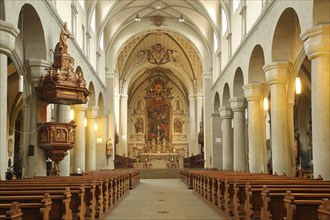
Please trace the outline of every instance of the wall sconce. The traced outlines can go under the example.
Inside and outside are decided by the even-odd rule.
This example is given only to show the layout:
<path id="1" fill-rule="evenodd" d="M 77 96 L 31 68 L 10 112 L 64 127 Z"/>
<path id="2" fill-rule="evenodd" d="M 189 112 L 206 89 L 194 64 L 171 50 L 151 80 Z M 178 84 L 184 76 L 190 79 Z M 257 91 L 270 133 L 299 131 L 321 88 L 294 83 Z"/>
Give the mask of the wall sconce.
<path id="1" fill-rule="evenodd" d="M 97 138 L 96 141 L 98 143 L 102 143 L 103 141 L 103 139 L 101 138 Z"/>
<path id="2" fill-rule="evenodd" d="M 296 85 L 296 94 L 301 94 L 301 81 L 299 77 L 296 77 L 296 83 L 295 81 Z"/>
<path id="3" fill-rule="evenodd" d="M 269 107 L 269 103 L 267 98 L 265 97 L 263 102 L 264 110 L 267 111 L 268 111 Z"/>
<path id="4" fill-rule="evenodd" d="M 137 22 L 141 21 L 141 19 L 139 15 L 140 14 L 136 14 L 136 16 L 134 20 Z"/>
<path id="5" fill-rule="evenodd" d="M 70 112 L 70 119 L 71 121 L 74 120 L 75 113 L 73 109 L 71 109 Z"/>
<path id="6" fill-rule="evenodd" d="M 186 22 L 185 21 L 185 19 L 184 19 L 182 14 L 181 14 L 178 20 L 180 23 Z"/>
<path id="7" fill-rule="evenodd" d="M 96 122 L 94 124 L 94 131 L 97 131 L 98 130 L 98 126 Z"/>
<path id="8" fill-rule="evenodd" d="M 87 125 L 87 118 L 85 118 L 84 121 L 84 126 L 86 129 Z"/>

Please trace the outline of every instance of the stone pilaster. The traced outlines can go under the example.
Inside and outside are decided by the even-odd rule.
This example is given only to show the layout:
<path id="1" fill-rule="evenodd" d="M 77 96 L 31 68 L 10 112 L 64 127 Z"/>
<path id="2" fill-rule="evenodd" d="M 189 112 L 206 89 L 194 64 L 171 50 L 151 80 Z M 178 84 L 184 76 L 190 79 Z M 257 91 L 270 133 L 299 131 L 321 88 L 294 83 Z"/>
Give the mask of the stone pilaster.
<path id="1" fill-rule="evenodd" d="M 295 152 L 294 135 L 294 103 L 288 103 L 288 133 L 288 141 L 291 153 L 291 169 L 292 175 L 295 175 L 296 171 L 296 163 Z"/>
<path id="2" fill-rule="evenodd" d="M 223 153 L 222 146 L 222 127 L 221 129 L 222 124 L 220 114 L 218 110 L 217 112 L 213 112 L 211 116 L 212 118 L 212 127 L 213 153 L 213 167 L 221 169 L 223 166 L 223 158 L 222 151 Z"/>
<path id="3" fill-rule="evenodd" d="M 70 106 L 68 105 L 58 105 L 58 122 L 65 123 L 71 122 L 70 121 Z M 69 176 L 70 174 L 70 160 L 71 150 L 68 150 L 67 153 L 68 153 L 64 158 L 63 160 L 59 162 L 60 176 Z"/>
<path id="4" fill-rule="evenodd" d="M 98 107 L 90 106 L 89 106 L 87 110 L 86 116 L 87 120 L 86 137 L 86 169 L 87 171 L 91 171 L 96 169 L 96 136 L 95 131 L 96 125 L 96 118 L 98 114 Z"/>
<path id="5" fill-rule="evenodd" d="M 190 155 L 189 156 L 192 154 L 197 155 L 198 153 L 198 138 L 197 140 L 198 134 L 198 130 L 199 126 L 197 126 L 197 122 L 195 121 L 198 121 L 197 118 L 198 117 L 196 112 L 196 97 L 194 96 L 189 96 L 189 127 L 190 131 L 189 136 L 189 151 Z"/>
<path id="6" fill-rule="evenodd" d="M 249 152 L 248 151 L 249 159 L 248 158 L 249 165 L 249 169 L 251 173 L 263 172 L 267 172 L 266 161 L 266 144 L 264 139 L 262 135 L 262 122 L 263 116 L 262 118 L 263 113 L 261 109 L 261 101 L 263 98 L 264 86 L 259 83 L 250 83 L 250 84 L 243 86 L 244 94 L 247 100 L 248 104 L 248 142 L 249 148 L 248 146 Z"/>
<path id="7" fill-rule="evenodd" d="M 304 42 L 306 53 L 312 64 L 311 70 L 312 98 L 312 137 L 313 151 L 314 173 L 314 177 L 321 175 L 324 180 L 330 180 L 330 125 L 330 63 L 330 24 L 320 24 L 308 30 L 300 36 Z"/>
<path id="8" fill-rule="evenodd" d="M 229 170 L 233 170 L 233 154 L 232 135 L 232 112 L 230 107 L 222 107 L 218 110 L 220 110 L 220 114 L 222 121 L 223 129 L 222 133 L 223 159 L 223 169 Z"/>
<path id="9" fill-rule="evenodd" d="M 233 148 L 234 146 L 234 170 L 245 171 L 246 171 L 246 156 L 245 135 L 245 101 L 244 97 L 236 97 L 229 100 L 231 104 L 232 112 L 233 110 L 234 130 L 234 143 Z"/>
<path id="10" fill-rule="evenodd" d="M 75 130 L 75 146 L 73 149 L 73 172 L 77 172 L 76 171 L 78 167 L 81 171 L 86 171 L 85 167 L 85 160 L 86 152 L 85 148 L 86 144 L 86 129 L 84 125 L 85 118 L 86 114 L 86 110 L 87 108 L 85 104 L 80 104 L 82 105 L 76 105 L 72 106 L 75 112 L 75 119 L 74 119 L 76 127 Z"/>
<path id="11" fill-rule="evenodd" d="M 42 114 L 42 108 L 46 107 L 47 103 L 43 102 L 39 99 L 35 88 L 40 85 L 40 76 L 45 72 L 45 68 L 51 66 L 50 62 L 43 60 L 34 59 L 30 59 L 26 62 L 27 64 L 28 73 L 31 78 L 31 83 L 32 87 L 30 97 L 31 95 L 31 106 L 30 125 L 29 132 L 30 130 L 29 141 L 29 145 L 34 146 L 34 151 L 33 155 L 28 156 L 27 163 L 27 176 L 34 176 L 32 175 L 45 176 L 46 174 L 46 160 L 45 151 L 38 146 L 38 136 L 37 123 L 42 123 L 46 121 L 45 115 Z"/>
<path id="12" fill-rule="evenodd" d="M 126 95 L 122 95 L 120 101 L 120 117 L 119 130 L 120 128 L 119 135 L 119 146 L 117 150 L 117 154 L 124 155 L 128 156 L 127 155 L 127 153 L 128 127 L 127 129 L 128 123 L 127 119 L 128 115 L 128 96 Z"/>
<path id="13" fill-rule="evenodd" d="M 205 168 L 212 168 L 213 166 L 213 157 L 212 140 L 212 136 L 211 125 L 211 117 L 210 117 L 212 112 L 210 107 L 211 103 L 210 99 L 207 98 L 211 96 L 212 77 L 211 76 L 212 69 L 208 71 L 205 71 L 202 75 L 203 85 L 204 109 L 203 107 L 204 113 L 204 154 L 205 162 L 204 164 Z"/>
<path id="14" fill-rule="evenodd" d="M 111 72 L 106 72 L 106 99 L 105 97 L 106 109 L 105 113 L 107 116 L 107 133 L 106 137 L 111 139 L 113 144 L 113 153 L 111 157 L 107 157 L 106 160 L 106 165 L 105 165 L 107 169 L 113 169 L 114 167 L 114 160 L 115 150 L 114 145 L 115 135 L 114 137 L 115 131 L 115 108 L 114 110 L 115 102 L 115 91 L 114 87 L 115 79 L 115 73 Z"/>
<path id="15" fill-rule="evenodd" d="M 7 76 L 8 78 L 7 71 L 7 58 L 12 52 L 15 46 L 15 40 L 18 35 L 19 31 L 15 26 L 7 22 L 0 20 L 0 79 L 0 107 L 1 105 L 0 112 L 0 124 L 3 126 L 0 126 L 0 177 L 5 180 L 5 175 L 7 167 L 7 145 L 8 147 L 7 138 L 7 130 L 8 126 L 7 117 L 9 115 L 7 105 Z"/>
<path id="16" fill-rule="evenodd" d="M 197 103 L 195 104 L 197 105 L 196 108 L 196 115 L 197 119 L 196 119 L 197 137 L 200 130 L 200 126 L 202 114 L 203 102 L 203 96 L 202 94 L 198 94 L 196 98 Z M 202 152 L 201 153 L 201 148 L 198 144 L 198 149 L 197 154 L 201 154 Z M 205 152 L 205 149 L 204 150 Z"/>
<path id="17" fill-rule="evenodd" d="M 292 172 L 291 168 L 292 160 L 291 152 L 289 144 L 289 134 L 288 111 L 288 102 L 287 93 L 286 89 L 292 65 L 286 61 L 279 61 L 265 66 L 264 69 L 266 73 L 266 78 L 270 86 L 271 104 L 270 108 L 271 112 L 271 137 L 272 155 L 273 173 L 284 174 L 291 176 Z"/>

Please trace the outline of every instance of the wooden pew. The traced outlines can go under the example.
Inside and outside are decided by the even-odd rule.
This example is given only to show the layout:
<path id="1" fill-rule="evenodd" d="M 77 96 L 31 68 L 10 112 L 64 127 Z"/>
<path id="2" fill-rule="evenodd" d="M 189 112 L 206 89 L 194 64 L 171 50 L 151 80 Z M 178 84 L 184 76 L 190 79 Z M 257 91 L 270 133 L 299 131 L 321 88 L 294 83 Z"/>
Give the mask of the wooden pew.
<path id="1" fill-rule="evenodd" d="M 228 218 L 245 219 L 260 218 L 260 213 L 262 205 L 261 194 L 263 185 L 268 185 L 266 186 L 285 188 L 293 184 L 295 188 L 299 187 L 322 188 L 329 189 L 330 183 L 329 181 L 311 180 L 301 178 L 257 173 L 252 174 L 248 173 L 232 172 L 209 170 L 189 170 L 182 174 L 181 177 L 187 183 L 187 176 L 192 175 L 193 183 L 192 183 L 194 191 L 215 207 Z M 246 192 L 246 188 L 250 188 L 251 189 Z"/>
<path id="2" fill-rule="evenodd" d="M 302 194 L 292 193 L 288 190 L 284 199 L 284 202 L 286 210 L 286 215 L 285 219 L 290 220 L 309 220 L 318 219 L 318 207 L 321 206 L 322 202 L 325 197 L 329 197 L 329 193 L 328 192 L 325 196 L 321 194 L 307 193 Z"/>
<path id="3" fill-rule="evenodd" d="M 26 195 L 41 195 L 46 191 L 50 196 L 55 195 L 63 194 L 65 190 L 64 185 L 63 187 L 54 189 L 45 187 L 41 187 L 37 186 L 38 187 L 30 186 L 27 190 L 26 188 L 11 186 L 13 187 L 7 187 L 5 191 L 1 191 L 1 195 L 4 196 Z M 84 202 L 85 196 L 85 190 L 84 186 L 82 186 L 78 189 L 70 189 L 71 197 L 70 207 L 74 219 L 84 219 L 84 218 L 86 211 L 85 200 Z"/>
<path id="4" fill-rule="evenodd" d="M 1 202 L 0 207 L 0 214 L 2 214 L 5 212 L 5 217 L 2 219 L 11 219 L 11 218 L 18 219 L 24 219 L 31 220 L 29 219 L 34 220 L 38 219 L 47 220 L 51 219 L 50 216 L 51 207 L 52 203 L 50 195 L 47 193 L 45 193 L 40 202 L 29 202 L 23 203 L 15 202 L 9 203 Z M 5 210 L 11 209 L 8 211 Z"/>
<path id="5" fill-rule="evenodd" d="M 0 210 L 5 209 L 5 213 L 4 215 L 0 214 L 0 220 L 22 220 L 23 213 L 19 207 L 19 203 L 17 202 L 13 202 L 10 204 L 0 204 Z"/>
<path id="6" fill-rule="evenodd" d="M 265 185 L 262 191 L 262 206 L 260 215 L 261 219 L 269 220 L 270 219 L 282 219 L 285 217 L 290 220 L 297 219 L 304 219 L 308 220 L 317 219 L 317 207 L 322 203 L 322 198 L 326 198 L 330 196 L 329 189 L 325 188 L 288 188 L 292 191 L 283 192 L 287 189 L 268 189 Z"/>
<path id="7" fill-rule="evenodd" d="M 69 188 L 68 188 L 63 192 L 65 193 L 51 195 L 47 194 L 51 199 L 52 203 L 51 208 L 49 215 L 54 219 L 59 219 L 72 220 L 72 213 L 70 208 L 71 194 Z M 45 198 L 41 194 L 39 195 L 22 195 L 18 194 L 16 195 L 4 196 L 0 195 L 0 202 L 3 203 L 10 203 L 13 201 L 17 201 L 20 203 L 36 203 L 34 204 L 40 203 L 40 201 Z M 23 209 L 23 214 L 25 214 L 24 210 Z"/>
<path id="8" fill-rule="evenodd" d="M 73 199 L 71 200 L 70 207 L 73 213 L 73 218 L 77 218 L 81 219 L 88 218 L 90 219 L 101 218 L 117 203 L 129 192 L 129 189 L 135 187 L 140 181 L 140 175 L 138 170 L 120 170 L 118 171 L 102 171 L 92 172 L 86 175 L 65 177 L 39 177 L 8 181 L 0 181 L 0 192 L 10 191 L 10 188 L 20 189 L 22 192 L 27 187 L 42 191 L 49 190 L 60 190 L 67 186 L 71 189 L 73 198 L 75 196 L 74 200 L 79 202 L 73 205 Z M 85 190 L 84 193 L 78 188 L 82 186 Z"/>
<path id="9" fill-rule="evenodd" d="M 322 203 L 319 208 L 318 211 L 318 215 L 320 220 L 330 220 L 330 200 L 328 199 L 322 199 Z"/>

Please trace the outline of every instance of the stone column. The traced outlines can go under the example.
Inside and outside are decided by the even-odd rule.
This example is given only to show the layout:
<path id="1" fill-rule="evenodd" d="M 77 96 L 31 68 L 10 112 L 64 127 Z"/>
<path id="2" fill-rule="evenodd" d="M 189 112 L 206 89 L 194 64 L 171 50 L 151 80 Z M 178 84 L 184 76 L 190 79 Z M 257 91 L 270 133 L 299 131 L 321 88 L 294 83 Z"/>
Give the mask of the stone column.
<path id="1" fill-rule="evenodd" d="M 210 105 L 211 107 L 211 100 L 207 97 L 211 97 L 211 93 L 212 79 L 211 74 L 212 70 L 208 70 L 210 71 L 205 71 L 202 75 L 203 85 L 204 109 L 203 107 L 204 113 L 204 154 L 205 162 L 204 164 L 205 168 L 212 168 L 213 166 L 213 157 L 212 140 L 211 121 L 211 110 Z"/>
<path id="2" fill-rule="evenodd" d="M 245 136 L 245 116 L 244 118 L 245 110 L 245 102 L 244 97 L 236 97 L 229 100 L 231 104 L 231 107 L 233 111 L 234 129 L 234 170 L 245 171 L 246 171 L 246 157 Z"/>
<path id="3" fill-rule="evenodd" d="M 86 129 L 84 125 L 85 118 L 86 112 L 85 112 L 87 108 L 85 104 L 80 104 L 82 105 L 76 105 L 72 106 L 75 112 L 75 126 L 76 124 L 75 133 L 75 146 L 73 149 L 73 172 L 77 172 L 76 171 L 78 167 L 81 171 L 86 171 L 85 168 L 85 156 L 86 150 L 85 152 L 86 140 Z"/>
<path id="4" fill-rule="evenodd" d="M 115 73 L 113 72 L 106 72 L 106 96 L 105 100 L 106 106 L 106 110 L 105 114 L 107 115 L 107 127 L 108 125 L 107 133 L 106 137 L 111 139 L 111 140 L 113 144 L 113 152 L 112 156 L 106 158 L 106 168 L 109 169 L 113 169 L 114 167 L 114 163 L 115 147 L 114 149 L 115 143 L 114 145 L 115 138 L 114 134 L 115 134 L 115 94 L 114 86 L 115 80 Z"/>
<path id="5" fill-rule="evenodd" d="M 51 66 L 50 62 L 43 60 L 33 59 L 29 59 L 26 63 L 27 68 L 29 73 L 31 77 L 31 89 L 30 87 L 31 95 L 30 93 L 31 99 L 30 98 L 31 104 L 30 126 L 29 130 L 30 132 L 29 139 L 29 145 L 34 146 L 34 151 L 33 155 L 28 156 L 27 171 L 27 176 L 34 176 L 32 175 L 45 176 L 46 174 L 46 158 L 44 150 L 38 146 L 38 128 L 37 124 L 42 123 L 46 121 L 46 115 L 42 113 L 43 108 L 46 108 L 47 103 L 41 101 L 38 97 L 37 92 L 35 88 L 40 85 L 40 78 L 41 74 L 45 72 L 45 68 Z"/>
<path id="6" fill-rule="evenodd" d="M 249 170 L 251 173 L 266 172 L 267 170 L 265 162 L 266 161 L 265 154 L 266 150 L 265 141 L 262 136 L 262 127 L 261 120 L 264 114 L 261 110 L 261 101 L 263 98 L 263 85 L 260 83 L 252 83 L 243 86 L 244 93 L 246 98 L 248 102 L 248 145 L 249 153 L 248 151 L 249 158 L 248 163 L 249 161 Z"/>
<path id="7" fill-rule="evenodd" d="M 286 88 L 292 65 L 286 61 L 279 61 L 265 66 L 264 69 L 266 73 L 266 78 L 270 86 L 271 104 L 270 108 L 271 112 L 271 136 L 272 156 L 273 172 L 280 174 L 286 173 L 284 174 L 291 176 L 292 172 L 291 168 L 292 160 L 291 152 L 289 144 L 289 134 L 288 111 L 288 101 Z"/>
<path id="8" fill-rule="evenodd" d="M 191 154 L 196 155 L 198 154 L 198 132 L 199 132 L 197 128 L 199 128 L 199 126 L 197 126 L 197 117 L 195 97 L 190 95 L 189 98 L 189 126 L 190 130 L 189 139 L 189 156 L 191 156 Z"/>
<path id="9" fill-rule="evenodd" d="M 314 173 L 314 177 L 321 175 L 324 180 L 330 180 L 330 171 L 329 167 L 330 163 L 330 61 L 330 24 L 321 24 L 310 29 L 301 35 L 304 42 L 306 53 L 312 64 L 311 70 L 312 98 L 312 141 L 313 151 Z"/>
<path id="10" fill-rule="evenodd" d="M 95 130 L 96 118 L 98 114 L 98 107 L 93 106 L 89 106 L 87 110 L 86 117 L 87 117 L 86 140 L 86 171 L 91 171 L 96 169 L 96 137 Z"/>
<path id="11" fill-rule="evenodd" d="M 70 106 L 68 105 L 58 105 L 58 114 L 57 119 L 58 117 L 58 122 L 62 123 L 66 123 L 70 122 Z M 64 158 L 63 160 L 59 162 L 60 176 L 69 176 L 70 174 L 70 155 L 71 150 L 68 150 L 67 153 L 68 153 Z"/>
<path id="12" fill-rule="evenodd" d="M 127 95 L 123 95 L 121 96 L 120 109 L 120 118 L 119 129 L 120 127 L 119 136 L 119 148 L 117 152 L 118 154 L 127 156 L 127 142 L 128 136 L 127 138 L 128 133 L 128 129 L 127 128 L 128 124 L 127 120 L 128 108 L 127 103 L 128 105 L 128 97 Z"/>
<path id="13" fill-rule="evenodd" d="M 223 129 L 222 133 L 223 159 L 223 169 L 229 170 L 233 170 L 233 155 L 232 136 L 232 112 L 230 107 L 220 107 L 220 114 L 222 121 Z"/>
<path id="14" fill-rule="evenodd" d="M 19 31 L 15 26 L 7 22 L 0 20 L 0 39 L 1 37 L 0 44 L 0 95 L 0 124 L 3 126 L 0 126 L 0 177 L 5 180 L 5 175 L 7 167 L 7 145 L 8 147 L 7 138 L 7 130 L 8 126 L 7 118 L 8 114 L 7 101 L 8 96 L 7 93 L 7 76 L 8 78 L 7 69 L 7 58 L 12 52 L 15 46 L 15 40 L 18 35 Z"/>

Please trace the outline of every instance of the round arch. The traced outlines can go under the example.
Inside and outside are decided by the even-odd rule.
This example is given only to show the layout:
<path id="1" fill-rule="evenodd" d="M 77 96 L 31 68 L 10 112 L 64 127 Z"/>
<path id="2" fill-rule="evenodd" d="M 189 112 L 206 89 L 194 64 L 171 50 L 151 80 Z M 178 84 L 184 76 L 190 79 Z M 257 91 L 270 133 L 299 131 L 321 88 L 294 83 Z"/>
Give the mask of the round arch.
<path id="1" fill-rule="evenodd" d="M 229 102 L 230 96 L 230 89 L 228 83 L 225 83 L 223 90 L 222 106 L 223 107 L 230 107 L 230 100 Z"/>
<path id="2" fill-rule="evenodd" d="M 248 73 L 248 83 L 256 83 L 254 82 L 261 83 L 265 83 L 265 81 L 266 81 L 264 72 L 263 67 L 265 65 L 265 61 L 263 49 L 260 45 L 256 45 L 253 50 L 250 57 Z"/>
<path id="3" fill-rule="evenodd" d="M 303 47 L 303 42 L 300 37 L 301 30 L 300 28 L 299 19 L 296 12 L 293 8 L 286 8 L 282 13 L 276 25 L 272 41 L 272 61 L 281 60 L 285 60 L 289 61 L 293 63 L 295 56 L 295 48 Z"/>
<path id="4" fill-rule="evenodd" d="M 238 67 L 235 72 L 235 74 L 233 84 L 233 97 L 244 97 L 244 92 L 242 86 L 243 88 L 244 83 L 244 79 L 242 69 L 239 67 Z"/>

